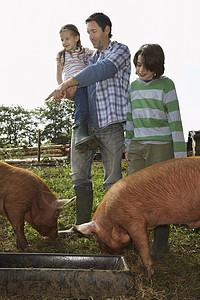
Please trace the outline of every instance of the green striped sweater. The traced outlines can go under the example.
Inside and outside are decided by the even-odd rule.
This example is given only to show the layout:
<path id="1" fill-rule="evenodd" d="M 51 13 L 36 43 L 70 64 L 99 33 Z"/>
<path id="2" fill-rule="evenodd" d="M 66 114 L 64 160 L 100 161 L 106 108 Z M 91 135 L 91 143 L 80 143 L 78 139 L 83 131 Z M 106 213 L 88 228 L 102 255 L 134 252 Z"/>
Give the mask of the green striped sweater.
<path id="1" fill-rule="evenodd" d="M 139 79 L 135 80 L 131 85 L 129 101 L 127 110 L 126 131 L 125 145 L 128 152 L 131 141 L 137 141 L 159 143 L 173 141 L 174 153 L 174 158 L 186 156 L 186 145 L 184 139 L 182 124 L 177 96 L 174 84 L 172 80 L 164 76 L 158 79 L 155 79 L 149 82 L 145 82 Z"/>

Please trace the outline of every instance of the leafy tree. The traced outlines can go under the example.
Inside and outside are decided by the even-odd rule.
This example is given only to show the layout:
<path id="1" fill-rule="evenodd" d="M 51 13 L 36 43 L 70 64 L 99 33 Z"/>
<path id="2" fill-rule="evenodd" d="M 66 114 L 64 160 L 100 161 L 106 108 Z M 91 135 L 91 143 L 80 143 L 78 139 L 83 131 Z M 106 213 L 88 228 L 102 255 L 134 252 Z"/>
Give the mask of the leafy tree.
<path id="1" fill-rule="evenodd" d="M 53 100 L 45 103 L 45 108 L 37 108 L 31 111 L 26 110 L 20 106 L 13 107 L 15 106 L 8 107 L 4 106 L 0 106 L 0 147 L 5 147 L 32 146 L 37 143 L 38 129 L 42 125 L 41 140 L 51 140 L 60 136 L 67 136 L 70 138 L 71 127 L 73 122 L 74 112 L 74 102 L 69 100 L 62 100 L 60 103 Z"/>
<path id="2" fill-rule="evenodd" d="M 41 136 L 42 140 L 56 138 L 63 135 L 69 136 L 73 121 L 74 113 L 74 102 L 69 100 L 63 100 L 59 102 L 57 102 L 54 100 L 50 100 L 45 103 L 45 107 L 44 108 L 40 108 L 35 111 L 36 116 L 44 126 Z"/>
<path id="3" fill-rule="evenodd" d="M 0 108 L 0 147 L 11 146 L 11 147 L 24 146 L 32 146 L 36 142 L 37 128 L 37 122 L 32 118 L 32 113 L 19 106 L 13 107 L 15 106 L 7 107 L 2 105 Z"/>

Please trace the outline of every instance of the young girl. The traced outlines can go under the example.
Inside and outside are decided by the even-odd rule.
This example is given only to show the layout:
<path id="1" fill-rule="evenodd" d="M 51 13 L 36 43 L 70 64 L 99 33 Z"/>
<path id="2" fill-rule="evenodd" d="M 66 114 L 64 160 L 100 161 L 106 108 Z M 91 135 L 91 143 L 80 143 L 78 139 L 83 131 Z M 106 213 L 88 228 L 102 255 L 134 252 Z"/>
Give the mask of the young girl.
<path id="1" fill-rule="evenodd" d="M 71 24 L 68 24 L 63 26 L 59 32 L 64 49 L 59 52 L 56 57 L 57 63 L 57 81 L 59 85 L 63 82 L 63 72 L 64 74 L 64 81 L 73 76 L 80 71 L 86 67 L 86 61 L 88 56 L 92 55 L 93 51 L 87 48 L 83 48 L 81 44 L 80 35 L 77 27 Z M 73 133 L 76 139 L 75 146 L 76 149 L 83 153 L 90 149 L 96 148 L 100 144 L 95 136 L 88 136 L 87 125 L 88 111 L 87 92 L 87 88 L 78 88 L 75 95 L 74 100 L 76 108 L 75 115 L 75 122 L 73 126 Z"/>
<path id="2" fill-rule="evenodd" d="M 144 168 L 160 162 L 174 158 L 182 157 L 186 157 L 186 145 L 184 139 L 182 124 L 180 115 L 178 99 L 173 81 L 163 75 L 164 71 L 164 53 L 161 47 L 157 44 L 144 44 L 136 53 L 133 60 L 138 77 L 135 81 L 131 83 L 130 97 L 127 110 L 126 133 L 125 146 L 126 144 L 126 160 L 130 160 L 128 175 Z M 151 248 L 151 255 L 155 258 L 161 257 L 164 253 L 168 252 L 168 244 L 169 226 L 159 226 L 154 231 L 154 242 Z"/>

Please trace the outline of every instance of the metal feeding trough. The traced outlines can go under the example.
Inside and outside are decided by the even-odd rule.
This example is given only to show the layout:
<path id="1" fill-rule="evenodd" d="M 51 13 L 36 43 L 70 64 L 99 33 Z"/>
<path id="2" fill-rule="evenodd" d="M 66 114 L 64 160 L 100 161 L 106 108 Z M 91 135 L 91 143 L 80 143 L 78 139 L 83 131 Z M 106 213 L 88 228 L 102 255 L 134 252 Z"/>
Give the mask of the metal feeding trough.
<path id="1" fill-rule="evenodd" d="M 14 296 L 49 296 L 85 299 L 91 297 L 98 299 L 127 295 L 134 295 L 135 291 L 133 278 L 122 256 L 87 255 L 46 254 L 30 253 L 0 253 L 0 295 L 9 297 Z"/>

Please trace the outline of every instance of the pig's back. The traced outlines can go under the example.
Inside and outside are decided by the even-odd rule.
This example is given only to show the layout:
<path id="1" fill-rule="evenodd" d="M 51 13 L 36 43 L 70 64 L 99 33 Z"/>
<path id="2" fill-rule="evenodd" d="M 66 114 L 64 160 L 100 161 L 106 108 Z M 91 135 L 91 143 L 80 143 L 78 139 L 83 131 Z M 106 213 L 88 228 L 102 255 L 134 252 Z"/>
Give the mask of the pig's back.
<path id="1" fill-rule="evenodd" d="M 154 165 L 132 174 L 120 180 L 111 187 L 105 195 L 100 204 L 98 210 L 104 211 L 108 214 L 127 212 L 142 210 L 144 214 L 150 214 L 155 208 L 162 213 L 169 213 L 174 210 L 179 210 L 180 206 L 189 212 L 194 212 L 194 206 L 200 215 L 200 158 L 193 157 L 195 158 L 187 158 L 175 159 Z"/>

